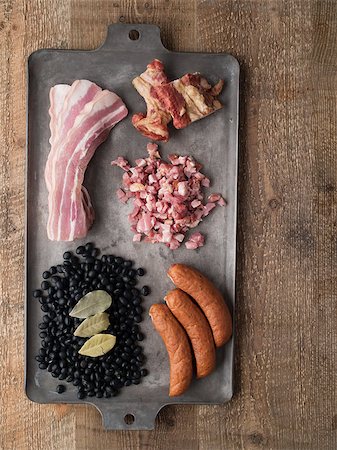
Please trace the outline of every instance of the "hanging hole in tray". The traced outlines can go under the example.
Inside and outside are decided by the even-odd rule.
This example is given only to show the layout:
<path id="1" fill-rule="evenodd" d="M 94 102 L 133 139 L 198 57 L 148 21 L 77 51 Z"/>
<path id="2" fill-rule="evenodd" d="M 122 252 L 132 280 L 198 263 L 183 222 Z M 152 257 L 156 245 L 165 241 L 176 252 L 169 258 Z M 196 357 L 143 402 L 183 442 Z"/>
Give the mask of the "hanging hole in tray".
<path id="1" fill-rule="evenodd" d="M 140 33 L 136 30 L 134 29 L 129 32 L 129 36 L 130 40 L 133 40 L 134 41 L 139 39 L 140 35 Z"/>
<path id="2" fill-rule="evenodd" d="M 126 414 L 124 418 L 125 423 L 128 425 L 129 425 L 133 424 L 135 420 L 135 416 L 132 414 Z"/>

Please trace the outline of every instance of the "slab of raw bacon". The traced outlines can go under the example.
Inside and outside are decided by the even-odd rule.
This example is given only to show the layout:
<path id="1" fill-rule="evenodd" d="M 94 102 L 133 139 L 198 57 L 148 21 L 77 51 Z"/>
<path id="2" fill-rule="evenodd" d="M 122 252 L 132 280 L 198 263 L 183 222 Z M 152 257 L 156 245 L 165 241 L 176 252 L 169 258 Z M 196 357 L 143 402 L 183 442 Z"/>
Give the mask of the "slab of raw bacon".
<path id="1" fill-rule="evenodd" d="M 49 214 L 47 228 L 48 237 L 52 240 L 63 241 L 71 241 L 77 238 L 85 237 L 94 220 L 94 212 L 88 191 L 82 185 L 86 168 L 98 146 L 105 141 L 112 127 L 125 117 L 128 112 L 122 100 L 115 93 L 103 89 L 88 80 L 77 80 L 71 85 L 56 85 L 50 91 L 50 125 L 51 135 L 50 140 L 51 148 L 45 170 L 45 179 L 49 194 L 48 195 Z"/>
<path id="2" fill-rule="evenodd" d="M 220 80 L 213 88 L 204 77 L 197 73 L 184 75 L 182 78 L 169 82 L 164 70 L 164 66 L 160 61 L 155 59 L 147 66 L 146 71 L 133 80 L 133 85 L 144 99 L 147 107 L 147 114 L 142 113 L 138 113 L 133 116 L 132 121 L 135 128 L 148 138 L 159 141 L 168 141 L 169 137 L 168 124 L 172 119 L 175 128 L 179 129 L 184 128 L 194 121 L 201 119 L 223 107 L 220 101 L 216 98 L 220 93 L 223 87 L 223 80 Z"/>

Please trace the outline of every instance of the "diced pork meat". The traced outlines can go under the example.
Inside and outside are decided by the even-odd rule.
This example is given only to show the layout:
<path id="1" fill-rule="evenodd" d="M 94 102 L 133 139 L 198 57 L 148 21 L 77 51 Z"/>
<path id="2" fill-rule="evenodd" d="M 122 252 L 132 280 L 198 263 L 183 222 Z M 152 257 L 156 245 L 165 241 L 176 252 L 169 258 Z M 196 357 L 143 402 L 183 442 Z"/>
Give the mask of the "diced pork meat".
<path id="1" fill-rule="evenodd" d="M 189 239 L 185 244 L 185 245 L 187 249 L 191 249 L 193 250 L 203 246 L 205 241 L 205 239 L 203 235 L 199 232 L 196 232 L 192 234 Z"/>
<path id="2" fill-rule="evenodd" d="M 179 248 L 188 230 L 196 227 L 217 205 L 221 205 L 222 198 L 220 194 L 211 194 L 208 198 L 208 202 L 204 204 L 203 183 L 209 184 L 209 180 L 200 170 L 202 166 L 190 156 L 169 155 L 170 164 L 160 158 L 157 144 L 150 143 L 147 147 L 149 157 L 136 160 L 136 166 L 132 167 L 124 158 L 119 157 L 112 163 L 125 170 L 122 177 L 123 189 L 118 189 L 117 196 L 120 201 L 125 203 L 130 198 L 134 198 L 134 209 L 128 216 L 132 231 L 135 233 L 133 241 L 137 242 L 141 241 L 143 236 L 146 242 L 157 243 L 163 243 L 173 250 Z M 204 245 L 204 237 L 196 231 L 186 243 L 186 248 L 195 249 Z"/>

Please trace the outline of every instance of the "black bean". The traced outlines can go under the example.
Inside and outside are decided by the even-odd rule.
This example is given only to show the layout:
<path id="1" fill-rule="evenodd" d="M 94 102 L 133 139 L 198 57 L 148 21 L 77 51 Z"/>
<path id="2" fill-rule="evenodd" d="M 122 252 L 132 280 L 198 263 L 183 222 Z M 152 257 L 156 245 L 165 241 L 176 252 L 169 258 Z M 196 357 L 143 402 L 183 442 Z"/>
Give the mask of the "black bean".
<path id="1" fill-rule="evenodd" d="M 64 294 L 63 290 L 59 289 L 58 289 L 56 293 L 56 297 L 59 299 L 63 297 L 64 295 Z"/>
<path id="2" fill-rule="evenodd" d="M 66 300 L 64 298 L 60 298 L 58 301 L 59 306 L 64 306 L 66 304 Z"/>
<path id="3" fill-rule="evenodd" d="M 123 262 L 123 266 L 129 268 L 133 265 L 133 262 L 131 260 L 127 260 Z"/>
<path id="4" fill-rule="evenodd" d="M 43 290 L 47 290 L 49 288 L 50 284 L 48 281 L 44 281 L 41 283 L 41 287 Z"/>
<path id="5" fill-rule="evenodd" d="M 135 315 L 134 318 L 133 318 L 136 323 L 140 323 L 142 320 L 141 316 L 139 315 Z"/>
<path id="6" fill-rule="evenodd" d="M 38 298 L 42 296 L 42 291 L 39 289 L 37 289 L 33 291 L 33 296 L 34 298 Z"/>
<path id="7" fill-rule="evenodd" d="M 108 255 L 106 259 L 109 264 L 113 264 L 115 261 L 115 257 L 112 255 Z"/>
<path id="8" fill-rule="evenodd" d="M 87 252 L 91 251 L 94 247 L 92 243 L 90 242 L 89 242 L 85 244 L 85 248 L 84 246 L 86 252 Z"/>
<path id="9" fill-rule="evenodd" d="M 122 353 L 121 357 L 123 357 L 121 358 L 128 361 L 130 359 L 130 355 L 127 353 Z"/>
<path id="10" fill-rule="evenodd" d="M 49 271 L 51 274 L 52 275 L 56 274 L 57 272 L 57 268 L 55 266 L 51 266 L 49 270 Z"/>
<path id="11" fill-rule="evenodd" d="M 144 368 L 145 369 L 141 369 L 140 373 L 142 377 L 144 377 L 148 375 L 148 370 Z"/>
<path id="12" fill-rule="evenodd" d="M 142 354 L 138 354 L 140 355 L 137 355 L 136 360 L 137 358 L 137 362 L 141 363 L 144 362 L 145 358 Z"/>
<path id="13" fill-rule="evenodd" d="M 131 269 L 128 271 L 128 275 L 130 278 L 134 278 L 135 277 L 137 272 L 136 271 L 135 269 Z"/>
<path id="14" fill-rule="evenodd" d="M 55 292 L 55 288 L 52 286 L 51 285 L 48 289 L 48 291 L 47 291 L 49 296 L 52 296 Z"/>
<path id="15" fill-rule="evenodd" d="M 51 275 L 49 271 L 44 271 L 42 275 L 43 278 L 45 279 L 49 279 Z"/>
<path id="16" fill-rule="evenodd" d="M 84 369 L 86 368 L 88 364 L 87 360 L 82 360 L 80 363 L 80 367 Z"/>
<path id="17" fill-rule="evenodd" d="M 83 254 L 85 250 L 84 246 L 78 246 L 76 249 L 76 254 L 82 255 Z"/>
<path id="18" fill-rule="evenodd" d="M 47 368 L 47 364 L 43 362 L 42 361 L 39 365 L 39 368 L 43 370 L 45 370 Z"/>
<path id="19" fill-rule="evenodd" d="M 94 390 L 91 390 L 87 392 L 87 396 L 91 397 L 95 396 L 95 394 Z"/>
<path id="20" fill-rule="evenodd" d="M 142 341 L 144 339 L 144 335 L 142 333 L 138 333 L 136 337 L 138 341 Z"/>
<path id="21" fill-rule="evenodd" d="M 44 330 L 48 328 L 48 325 L 45 323 L 40 323 L 38 327 L 39 327 L 40 330 Z"/>
<path id="22" fill-rule="evenodd" d="M 66 260 L 70 260 L 70 259 L 72 255 L 73 254 L 69 251 L 66 251 L 63 255 L 63 259 Z"/>
<path id="23" fill-rule="evenodd" d="M 136 297 L 132 302 L 133 305 L 136 306 L 140 305 L 141 301 L 142 300 L 138 297 Z"/>
<path id="24" fill-rule="evenodd" d="M 114 260 L 115 263 L 116 261 L 116 264 L 121 265 L 119 264 L 123 264 L 124 260 L 122 257 L 115 257 Z"/>
<path id="25" fill-rule="evenodd" d="M 91 251 L 91 256 L 95 258 L 99 255 L 100 252 L 98 248 L 93 248 Z"/>
<path id="26" fill-rule="evenodd" d="M 48 324 L 50 321 L 50 317 L 48 315 L 44 315 L 43 318 L 43 322 Z"/>
<path id="27" fill-rule="evenodd" d="M 123 306 L 118 309 L 118 313 L 121 315 L 125 315 L 127 313 L 127 309 Z"/>
<path id="28" fill-rule="evenodd" d="M 141 290 L 141 294 L 144 296 L 146 296 L 150 294 L 150 288 L 147 286 L 143 286 Z"/>
<path id="29" fill-rule="evenodd" d="M 63 266 L 61 265 L 57 265 L 57 272 L 59 273 L 63 273 Z"/>
<path id="30" fill-rule="evenodd" d="M 72 255 L 70 259 L 71 262 L 73 266 L 77 266 L 79 263 L 79 258 L 77 256 L 73 255 Z"/>
<path id="31" fill-rule="evenodd" d="M 89 270 L 88 276 L 91 278 L 96 278 L 97 276 L 97 272 L 95 270 L 91 270 L 90 272 Z"/>
<path id="32" fill-rule="evenodd" d="M 145 270 L 142 268 L 138 268 L 137 271 L 138 276 L 144 276 L 145 274 Z"/>
<path id="33" fill-rule="evenodd" d="M 94 263 L 95 262 L 95 258 L 94 258 L 90 256 L 86 258 L 85 261 L 88 266 L 89 264 L 91 268 Z"/>

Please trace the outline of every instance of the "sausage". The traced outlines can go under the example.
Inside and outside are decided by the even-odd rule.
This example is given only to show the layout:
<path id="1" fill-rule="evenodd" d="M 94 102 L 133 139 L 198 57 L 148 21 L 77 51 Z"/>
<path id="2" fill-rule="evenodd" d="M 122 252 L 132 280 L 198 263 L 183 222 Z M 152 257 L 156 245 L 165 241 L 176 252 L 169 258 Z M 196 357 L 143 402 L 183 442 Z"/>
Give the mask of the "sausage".
<path id="1" fill-rule="evenodd" d="M 168 292 L 165 298 L 166 303 L 173 314 L 178 320 L 184 328 L 191 342 L 195 357 L 196 365 L 197 378 L 202 378 L 208 375 L 214 370 L 216 363 L 216 355 L 212 331 L 206 318 L 199 308 L 191 299 L 187 294 L 179 289 L 175 289 Z"/>
<path id="2" fill-rule="evenodd" d="M 185 392 L 191 383 L 193 371 L 192 360 L 192 355 L 190 345 L 186 333 L 182 327 L 172 314 L 167 306 L 163 304 L 153 304 L 150 308 L 149 314 L 153 322 L 155 328 L 162 338 L 166 347 L 168 353 L 170 365 L 170 385 L 169 396 L 171 397 L 178 396 Z"/>
<path id="3" fill-rule="evenodd" d="M 232 319 L 228 308 L 220 291 L 215 287 L 213 283 L 196 269 L 182 264 L 173 264 L 168 271 L 168 276 L 176 286 L 191 296 L 200 306 L 208 320 L 212 331 L 216 347 L 220 347 L 228 341 L 232 334 Z"/>

